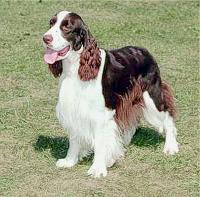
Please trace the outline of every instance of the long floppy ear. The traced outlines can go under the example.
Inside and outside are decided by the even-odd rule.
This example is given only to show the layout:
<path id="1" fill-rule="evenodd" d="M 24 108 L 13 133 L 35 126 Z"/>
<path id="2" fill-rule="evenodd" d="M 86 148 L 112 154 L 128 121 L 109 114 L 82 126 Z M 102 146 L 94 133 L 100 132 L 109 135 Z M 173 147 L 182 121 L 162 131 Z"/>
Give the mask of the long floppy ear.
<path id="1" fill-rule="evenodd" d="M 51 71 L 55 78 L 60 76 L 62 73 L 63 69 L 62 65 L 62 61 L 60 60 L 58 61 L 57 61 L 53 64 L 49 64 L 49 70 Z"/>
<path id="2" fill-rule="evenodd" d="M 75 36 L 73 40 L 72 41 L 72 46 L 73 50 L 78 51 L 84 43 L 84 39 L 86 35 L 86 32 L 84 28 L 76 28 L 73 32 L 73 33 Z"/>
<path id="3" fill-rule="evenodd" d="M 97 45 L 97 43 L 95 39 L 92 36 L 86 26 L 82 31 L 82 36 L 83 36 L 82 40 L 83 44 L 83 50 L 80 57 L 80 64 L 78 72 L 80 79 L 84 81 L 88 81 L 96 78 L 97 77 L 101 61 L 100 51 Z"/>

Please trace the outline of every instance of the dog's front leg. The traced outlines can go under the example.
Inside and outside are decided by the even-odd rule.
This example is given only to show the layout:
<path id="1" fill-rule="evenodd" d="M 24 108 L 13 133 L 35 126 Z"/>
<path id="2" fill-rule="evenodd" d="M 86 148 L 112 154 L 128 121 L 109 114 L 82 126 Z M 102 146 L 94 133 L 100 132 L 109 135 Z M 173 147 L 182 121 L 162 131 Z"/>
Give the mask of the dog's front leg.
<path id="1" fill-rule="evenodd" d="M 99 177 L 104 176 L 104 178 L 107 174 L 106 161 L 106 143 L 105 138 L 104 131 L 102 131 L 98 130 L 95 134 L 94 139 L 94 160 L 92 165 L 88 171 L 88 175 L 94 176 L 95 177 Z"/>

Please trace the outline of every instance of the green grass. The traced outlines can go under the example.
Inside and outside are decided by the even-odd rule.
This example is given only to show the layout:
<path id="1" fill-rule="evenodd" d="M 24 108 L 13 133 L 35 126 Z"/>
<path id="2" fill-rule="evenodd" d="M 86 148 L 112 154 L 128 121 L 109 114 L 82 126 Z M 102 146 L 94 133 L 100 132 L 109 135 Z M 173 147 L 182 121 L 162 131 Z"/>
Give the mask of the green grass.
<path id="1" fill-rule="evenodd" d="M 199 27 L 199 1 L 128 1 L 118 0 L 108 1 L 102 0 L 97 1 L 91 0 L 84 1 L 73 0 L 53 1 L 43 0 L 42 3 L 35 1 L 0 0 L 0 130 L 0 196 L 95 196 L 199 196 L 199 154 L 200 150 L 199 143 Z M 60 127 L 55 116 L 55 107 L 57 99 L 57 81 L 49 73 L 47 67 L 43 61 L 43 48 L 41 42 L 42 35 L 48 28 L 48 19 L 56 12 L 65 9 L 79 13 L 88 25 L 101 47 L 109 49 L 129 45 L 135 45 L 147 47 L 159 62 L 162 75 L 173 87 L 179 112 L 177 120 L 178 140 L 181 145 L 181 152 L 176 156 L 170 157 L 164 156 L 162 152 L 164 140 L 152 130 L 143 125 L 138 131 L 127 150 L 126 157 L 112 168 L 110 169 L 107 177 L 102 179 L 93 179 L 85 174 L 91 163 L 91 159 L 84 160 L 72 169 L 57 169 L 55 165 L 56 159 L 64 156 L 69 142 L 64 132 Z"/>

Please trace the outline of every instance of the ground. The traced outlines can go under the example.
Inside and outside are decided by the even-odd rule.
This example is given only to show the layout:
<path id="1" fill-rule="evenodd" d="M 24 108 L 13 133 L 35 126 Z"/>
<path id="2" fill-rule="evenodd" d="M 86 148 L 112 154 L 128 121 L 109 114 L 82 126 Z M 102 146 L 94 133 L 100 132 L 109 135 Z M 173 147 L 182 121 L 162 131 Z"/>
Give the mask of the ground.
<path id="1" fill-rule="evenodd" d="M 199 1 L 131 1 L 116 0 L 108 1 L 104 0 L 98 1 L 91 0 L 83 1 L 74 0 L 56 1 L 40 0 L 34 1 L 0 0 L 0 116 L 0 196 L 90 196 L 191 196 L 199 196 L 199 125 L 199 36 Z M 48 22 L 51 16 L 61 10 L 74 11 L 81 15 L 102 48 L 108 49 L 130 45 L 144 46 L 154 55 L 160 66 L 162 77 L 172 85 L 175 95 L 178 112 L 178 116 L 176 122 L 178 130 L 178 140 L 180 144 L 180 153 L 175 156 L 165 156 L 162 152 L 164 144 L 163 137 L 158 135 L 153 129 L 142 123 L 127 150 L 125 158 L 109 170 L 108 177 L 100 179 L 95 179 L 85 175 L 92 162 L 91 158 L 85 160 L 72 169 L 57 169 L 55 165 L 56 159 L 66 156 L 68 137 L 59 125 L 55 115 L 55 108 L 57 97 L 57 87 L 58 81 L 52 77 L 43 61 L 44 50 L 41 41 L 43 33 L 49 28 Z"/>

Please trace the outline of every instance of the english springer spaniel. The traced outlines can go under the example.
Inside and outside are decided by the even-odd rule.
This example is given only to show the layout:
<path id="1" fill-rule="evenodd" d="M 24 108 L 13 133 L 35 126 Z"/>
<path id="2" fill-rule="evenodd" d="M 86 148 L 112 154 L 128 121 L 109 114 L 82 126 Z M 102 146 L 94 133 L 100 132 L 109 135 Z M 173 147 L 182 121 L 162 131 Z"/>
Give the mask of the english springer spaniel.
<path id="1" fill-rule="evenodd" d="M 161 80 L 159 68 L 157 63 L 150 53 L 144 48 L 133 46 L 127 46 L 123 48 L 111 50 L 105 50 L 99 48 L 95 39 L 90 32 L 87 26 L 79 15 L 66 11 L 61 11 L 50 19 L 50 29 L 44 34 L 43 39 L 46 50 L 44 57 L 45 62 L 49 65 L 49 68 L 55 77 L 59 77 L 59 91 L 58 102 L 56 108 L 56 114 L 59 121 L 63 128 L 68 132 L 69 138 L 69 149 L 66 158 L 57 160 L 56 167 L 72 167 L 82 158 L 94 152 L 94 158 L 93 163 L 87 173 L 95 177 L 107 176 L 107 168 L 111 166 L 124 155 L 125 147 L 130 143 L 138 125 L 139 120 L 143 116 L 145 120 L 157 129 L 159 133 L 164 133 L 166 137 L 163 153 L 171 155 L 178 153 L 179 149 L 176 137 L 177 134 L 174 119 L 176 112 L 172 93 L 168 85 Z"/>

